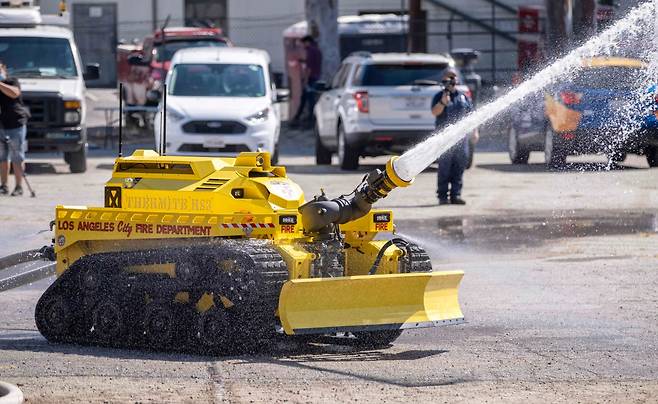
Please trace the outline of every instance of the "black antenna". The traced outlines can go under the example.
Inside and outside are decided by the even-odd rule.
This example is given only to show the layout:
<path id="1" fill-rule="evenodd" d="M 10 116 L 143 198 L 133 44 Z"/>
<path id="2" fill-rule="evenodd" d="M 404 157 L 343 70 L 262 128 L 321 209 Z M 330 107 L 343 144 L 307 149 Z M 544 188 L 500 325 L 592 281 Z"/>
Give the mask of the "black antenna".
<path id="1" fill-rule="evenodd" d="M 167 127 L 166 121 L 167 99 L 167 85 L 163 83 L 163 102 L 162 123 L 163 121 L 162 132 L 161 140 L 162 142 L 161 155 L 165 156 L 166 152 L 166 125 Z"/>
<path id="2" fill-rule="evenodd" d="M 118 139 L 118 157 L 122 157 L 122 139 L 123 119 L 123 97 L 124 91 L 122 82 L 119 82 L 119 106 Z"/>

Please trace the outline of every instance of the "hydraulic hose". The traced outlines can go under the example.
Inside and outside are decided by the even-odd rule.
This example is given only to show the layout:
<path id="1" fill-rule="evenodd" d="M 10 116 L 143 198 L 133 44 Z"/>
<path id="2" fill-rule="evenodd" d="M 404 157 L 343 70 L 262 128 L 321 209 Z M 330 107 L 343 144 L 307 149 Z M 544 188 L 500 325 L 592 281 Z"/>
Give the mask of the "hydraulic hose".
<path id="1" fill-rule="evenodd" d="M 380 249 L 378 253 L 368 274 L 373 276 L 376 272 L 385 252 L 390 246 L 394 245 L 399 248 L 403 250 L 406 256 L 410 259 L 411 255 L 411 247 L 408 241 L 401 238 L 393 238 L 385 243 Z"/>

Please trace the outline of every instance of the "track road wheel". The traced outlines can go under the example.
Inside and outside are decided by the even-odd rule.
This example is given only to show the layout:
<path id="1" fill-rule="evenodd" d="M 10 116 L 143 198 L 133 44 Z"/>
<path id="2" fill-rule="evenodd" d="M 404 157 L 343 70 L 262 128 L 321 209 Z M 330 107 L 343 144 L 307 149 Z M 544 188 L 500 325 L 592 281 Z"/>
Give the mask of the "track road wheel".
<path id="1" fill-rule="evenodd" d="M 70 336 L 75 322 L 73 316 L 72 307 L 64 296 L 58 295 L 54 295 L 41 300 L 37 303 L 35 319 L 38 330 L 48 341 L 55 342 L 63 340 Z"/>
<path id="2" fill-rule="evenodd" d="M 346 170 L 354 170 L 358 169 L 359 165 L 359 153 L 357 149 L 350 145 L 347 141 L 344 129 L 342 123 L 339 123 L 338 128 L 338 152 L 339 162 L 341 169 Z"/>
<path id="3" fill-rule="evenodd" d="M 175 271 L 177 279 L 186 285 L 197 283 L 201 281 L 206 275 L 203 265 L 199 260 L 195 257 L 187 260 L 182 260 L 176 263 Z"/>
<path id="4" fill-rule="evenodd" d="M 319 133 L 319 130 L 316 123 L 314 130 L 315 139 L 315 143 L 316 165 L 330 165 L 332 158 L 332 152 L 322 144 Z"/>
<path id="5" fill-rule="evenodd" d="M 103 283 L 103 278 L 100 272 L 95 268 L 81 268 L 78 275 L 79 279 L 80 289 L 82 291 L 87 295 L 93 295 L 97 294 Z"/>
<path id="6" fill-rule="evenodd" d="M 91 334 L 94 339 L 101 343 L 108 344 L 118 342 L 125 330 L 124 314 L 118 304 L 110 299 L 105 299 L 98 302 L 92 311 L 92 325 Z"/>
<path id="7" fill-rule="evenodd" d="M 519 143 L 518 134 L 516 130 L 513 125 L 509 127 L 508 136 L 508 152 L 510 159 L 513 164 L 527 164 L 529 159 L 530 152 L 525 148 L 525 146 Z"/>
<path id="8" fill-rule="evenodd" d="M 209 310 L 198 315 L 195 337 L 198 342 L 197 346 L 203 352 L 209 352 L 226 351 L 229 344 L 229 328 L 235 327 L 235 324 L 230 324 L 227 311 L 222 308 L 214 307 Z"/>
<path id="9" fill-rule="evenodd" d="M 650 167 L 658 167 L 658 146 L 647 146 L 644 152 L 646 156 L 647 161 Z"/>
<path id="10" fill-rule="evenodd" d="M 545 133 L 545 142 L 544 147 L 545 163 L 548 168 L 559 169 L 563 168 L 566 163 L 566 153 L 560 141 L 559 136 L 551 129 L 550 124 Z"/>
<path id="11" fill-rule="evenodd" d="M 144 341 L 148 347 L 155 349 L 162 349 L 170 346 L 174 339 L 176 332 L 176 316 L 177 308 L 171 304 L 159 303 L 151 303 L 146 307 L 142 323 L 144 335 Z"/>

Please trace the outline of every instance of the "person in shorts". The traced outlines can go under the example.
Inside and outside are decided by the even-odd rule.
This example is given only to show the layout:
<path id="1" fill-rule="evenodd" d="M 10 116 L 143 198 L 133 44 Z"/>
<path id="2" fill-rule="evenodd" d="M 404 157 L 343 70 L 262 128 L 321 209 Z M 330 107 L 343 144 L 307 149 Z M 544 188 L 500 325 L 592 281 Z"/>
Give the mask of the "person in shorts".
<path id="1" fill-rule="evenodd" d="M 26 135 L 26 125 L 29 114 L 22 100 L 20 84 L 16 78 L 8 77 L 7 67 L 0 60 L 0 180 L 0 195 L 5 195 L 9 193 L 8 185 L 9 167 L 9 160 L 12 164 L 15 178 L 15 187 L 10 196 L 19 196 L 23 194 L 22 184 L 23 174 L 23 163 L 25 159 Z"/>

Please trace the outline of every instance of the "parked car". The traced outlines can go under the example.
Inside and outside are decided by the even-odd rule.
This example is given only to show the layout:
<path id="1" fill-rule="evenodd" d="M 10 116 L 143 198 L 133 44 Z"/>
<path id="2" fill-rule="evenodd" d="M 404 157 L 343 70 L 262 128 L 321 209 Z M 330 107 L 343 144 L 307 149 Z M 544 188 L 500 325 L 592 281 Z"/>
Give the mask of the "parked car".
<path id="1" fill-rule="evenodd" d="M 68 15 L 56 16 L 41 15 L 38 7 L 22 6 L 17 8 L 3 3 L 0 8 L 0 59 L 7 67 L 10 75 L 18 79 L 22 90 L 22 97 L 31 114 L 27 124 L 27 143 L 29 152 L 63 152 L 64 159 L 73 173 L 85 173 L 87 150 L 86 91 L 85 80 L 97 79 L 99 75 L 98 64 L 89 64 L 83 68 L 73 35 L 69 28 Z"/>
<path id="2" fill-rule="evenodd" d="M 509 130 L 508 148 L 511 161 L 516 164 L 526 164 L 531 151 L 543 149 L 547 166 L 558 168 L 564 166 L 568 155 L 591 153 L 605 153 L 611 161 L 622 162 L 628 153 L 645 154 L 651 167 L 656 166 L 658 143 L 658 121 L 655 116 L 656 102 L 654 98 L 655 88 L 638 91 L 637 85 L 647 66 L 645 62 L 637 59 L 615 57 L 583 59 L 583 68 L 572 77 L 553 86 L 544 94 L 527 100 L 512 111 L 512 123 Z"/>
<path id="3" fill-rule="evenodd" d="M 547 121 L 544 108 L 544 93 L 535 93 L 512 107 L 510 111 L 511 120 L 508 130 L 508 152 L 510 160 L 514 164 L 527 164 L 531 151 L 542 151 L 543 153 Z"/>
<path id="4" fill-rule="evenodd" d="M 317 83 L 318 90 L 322 92 L 314 109 L 315 118 L 316 164 L 331 164 L 332 155 L 337 153 L 341 169 L 352 170 L 358 168 L 360 157 L 400 153 L 427 137 L 435 128 L 435 119 L 431 112 L 431 100 L 443 87 L 440 83 L 442 71 L 449 66 L 455 67 L 453 59 L 447 56 L 425 54 L 356 52 L 345 59 L 329 86 L 321 82 Z M 470 91 L 465 84 L 458 87 L 470 97 Z"/>
<path id="5" fill-rule="evenodd" d="M 266 51 L 244 48 L 229 48 L 210 47 L 184 49 L 176 52 L 171 62 L 171 67 L 166 78 L 167 89 L 166 110 L 166 153 L 172 155 L 229 155 L 262 149 L 272 153 L 272 162 L 278 159 L 278 144 L 280 129 L 280 117 L 279 104 L 285 97 L 278 94 L 269 72 L 270 58 Z M 159 125 L 163 103 L 155 118 L 155 143 L 160 146 L 161 129 Z"/>

